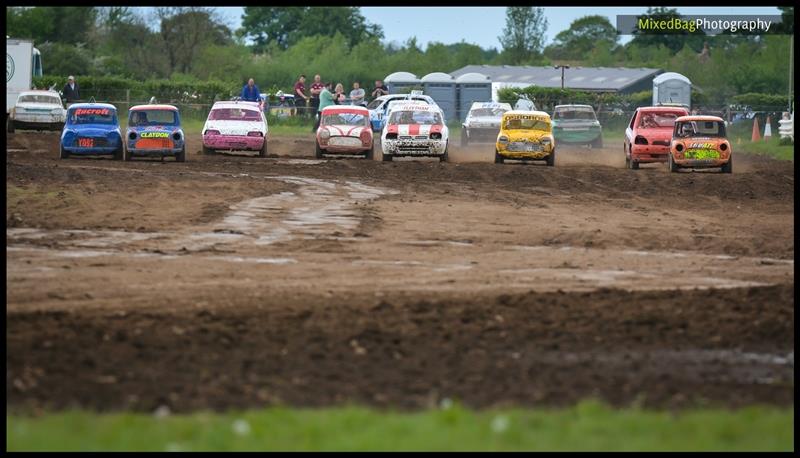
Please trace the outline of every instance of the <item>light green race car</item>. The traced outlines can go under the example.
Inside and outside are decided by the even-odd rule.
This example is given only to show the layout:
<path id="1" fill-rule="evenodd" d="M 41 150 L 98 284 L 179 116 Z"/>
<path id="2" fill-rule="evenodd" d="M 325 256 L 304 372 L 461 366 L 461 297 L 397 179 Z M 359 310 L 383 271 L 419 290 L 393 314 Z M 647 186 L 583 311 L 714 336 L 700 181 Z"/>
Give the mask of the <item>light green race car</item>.
<path id="1" fill-rule="evenodd" d="M 583 144 L 590 145 L 594 148 L 602 148 L 602 127 L 597 119 L 593 108 L 589 105 L 556 105 L 552 118 L 552 128 L 556 143 L 569 144 Z"/>

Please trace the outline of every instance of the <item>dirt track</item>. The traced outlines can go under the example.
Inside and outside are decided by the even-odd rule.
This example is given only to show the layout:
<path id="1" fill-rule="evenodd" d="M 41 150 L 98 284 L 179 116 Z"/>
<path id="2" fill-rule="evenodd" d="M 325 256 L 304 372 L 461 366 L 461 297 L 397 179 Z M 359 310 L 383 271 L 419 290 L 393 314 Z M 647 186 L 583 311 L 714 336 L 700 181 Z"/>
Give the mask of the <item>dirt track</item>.
<path id="1" fill-rule="evenodd" d="M 143 160 L 126 163 L 103 159 L 57 160 L 57 134 L 18 133 L 7 139 L 7 403 L 22 408 L 83 406 L 93 408 L 151 410 L 162 404 L 178 410 L 270 404 L 313 405 L 353 402 L 414 408 L 456 397 L 471 406 L 565 404 L 593 395 L 617 404 L 667 405 L 793 403 L 794 163 L 737 154 L 733 174 L 699 173 L 668 174 L 663 164 L 626 171 L 619 144 L 603 149 L 559 148 L 555 169 L 533 164 L 492 164 L 492 147 L 451 148 L 451 163 L 346 159 L 314 160 L 311 138 L 274 138 L 269 151 L 281 157 L 262 159 L 246 155 L 202 156 L 191 143 L 186 164 Z"/>

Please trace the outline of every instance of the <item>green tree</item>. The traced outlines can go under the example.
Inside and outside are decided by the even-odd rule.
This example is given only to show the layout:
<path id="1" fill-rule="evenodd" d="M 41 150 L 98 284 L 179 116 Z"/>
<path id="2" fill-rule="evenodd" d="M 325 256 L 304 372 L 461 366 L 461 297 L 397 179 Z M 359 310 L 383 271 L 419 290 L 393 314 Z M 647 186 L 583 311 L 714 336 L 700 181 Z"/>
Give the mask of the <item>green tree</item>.
<path id="1" fill-rule="evenodd" d="M 662 45 L 671 50 L 673 54 L 678 52 L 687 44 L 698 53 L 701 50 L 706 39 L 706 33 L 697 28 L 694 33 L 686 30 L 664 31 L 660 31 L 656 33 L 648 31 L 644 31 L 637 28 L 633 31 L 634 38 L 628 44 L 628 46 L 635 47 L 650 47 Z M 680 15 L 676 9 L 671 9 L 664 7 L 651 8 L 647 9 L 646 14 L 638 16 L 637 21 L 651 19 L 656 21 L 680 19 Z"/>
<path id="2" fill-rule="evenodd" d="M 44 7 L 7 7 L 7 35 L 13 38 L 26 39 L 32 39 L 36 45 L 49 41 L 75 44 L 80 43 L 86 43 L 90 32 L 93 28 L 97 17 L 97 9 L 93 7 Z"/>
<path id="3" fill-rule="evenodd" d="M 200 7 L 165 7 L 156 9 L 160 21 L 160 36 L 162 40 L 162 48 L 166 51 L 170 72 L 189 73 L 192 67 L 192 63 L 204 48 L 211 45 L 233 45 L 232 31 L 217 19 L 211 9 Z"/>
<path id="4" fill-rule="evenodd" d="M 544 45 L 545 34 L 548 22 L 544 15 L 543 8 L 531 7 L 507 7 L 506 12 L 506 24 L 502 35 L 498 37 L 502 45 L 506 59 L 513 64 L 520 64 L 534 61 L 540 55 Z"/>
<path id="5" fill-rule="evenodd" d="M 596 15 L 582 17 L 572 22 L 567 30 L 562 31 L 557 34 L 552 45 L 548 47 L 546 54 L 553 58 L 562 59 L 586 59 L 596 47 L 602 47 L 606 51 L 611 51 L 618 41 L 616 29 L 605 16 Z"/>

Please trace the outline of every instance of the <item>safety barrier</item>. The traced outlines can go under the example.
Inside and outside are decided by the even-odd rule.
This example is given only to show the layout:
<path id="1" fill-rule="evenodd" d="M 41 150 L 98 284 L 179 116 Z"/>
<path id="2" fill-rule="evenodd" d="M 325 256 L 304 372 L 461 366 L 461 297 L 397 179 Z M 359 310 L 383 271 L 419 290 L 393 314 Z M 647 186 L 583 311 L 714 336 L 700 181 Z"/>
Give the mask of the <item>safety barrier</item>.
<path id="1" fill-rule="evenodd" d="M 793 124 L 794 112 L 792 112 L 790 117 L 789 112 L 784 112 L 782 118 L 779 122 L 779 128 L 778 130 L 780 138 L 789 138 L 794 142 L 793 131 Z"/>

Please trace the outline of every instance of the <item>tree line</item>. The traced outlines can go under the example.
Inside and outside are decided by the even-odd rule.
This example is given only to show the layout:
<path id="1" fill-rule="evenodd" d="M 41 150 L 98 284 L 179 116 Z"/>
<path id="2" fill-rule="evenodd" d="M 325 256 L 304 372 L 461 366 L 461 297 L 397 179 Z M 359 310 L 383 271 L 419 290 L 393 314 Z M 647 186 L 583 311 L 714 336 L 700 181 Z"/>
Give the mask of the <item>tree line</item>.
<path id="1" fill-rule="evenodd" d="M 508 7 L 505 24 L 496 24 L 501 48 L 485 48 L 465 42 L 445 44 L 432 41 L 423 49 L 414 37 L 401 44 L 385 41 L 381 26 L 367 22 L 357 7 L 244 7 L 241 29 L 232 30 L 213 7 L 158 7 L 146 14 L 138 7 L 40 7 L 7 7 L 7 34 L 12 37 L 33 39 L 42 56 L 46 75 L 65 77 L 70 74 L 81 76 L 214 82 L 227 87 L 241 85 L 252 76 L 263 91 L 290 91 L 299 74 L 321 74 L 324 81 L 343 82 L 347 87 L 356 80 L 367 86 L 395 71 L 409 71 L 420 76 L 436 71 L 449 73 L 466 65 L 547 65 L 649 67 L 684 73 L 713 103 L 746 93 L 789 94 L 789 46 L 793 31 L 793 7 L 781 7 L 784 22 L 777 25 L 785 35 L 695 34 L 635 35 L 627 44 L 621 45 L 615 28 L 605 16 L 586 16 L 576 19 L 549 44 L 543 40 L 549 23 L 540 7 Z M 663 19 L 678 15 L 675 9 L 650 8 L 645 15 Z"/>

